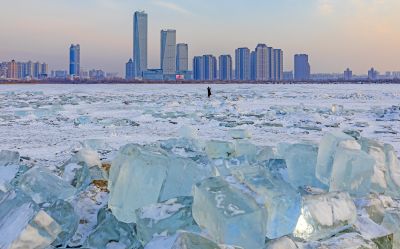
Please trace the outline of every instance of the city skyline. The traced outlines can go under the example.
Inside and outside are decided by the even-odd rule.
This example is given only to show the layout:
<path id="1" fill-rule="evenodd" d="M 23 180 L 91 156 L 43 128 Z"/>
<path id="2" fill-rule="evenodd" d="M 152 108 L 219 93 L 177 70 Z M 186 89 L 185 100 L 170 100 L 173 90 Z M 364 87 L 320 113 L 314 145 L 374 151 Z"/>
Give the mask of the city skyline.
<path id="1" fill-rule="evenodd" d="M 300 4 L 292 0 L 284 0 L 276 3 L 233 1 L 208 1 L 206 5 L 213 10 L 207 10 L 200 4 L 195 2 L 173 1 L 134 1 L 90 0 L 84 3 L 60 0 L 56 4 L 46 0 L 39 6 L 26 0 L 6 1 L 2 6 L 5 12 L 0 18 L 5 21 L 14 20 L 13 25 L 5 25 L 0 28 L 0 35 L 6 46 L 1 46 L 0 53 L 2 61 L 26 61 L 32 58 L 47 62 L 53 69 L 67 69 L 68 59 L 64 51 L 69 44 L 79 43 L 82 47 L 82 66 L 86 71 L 92 68 L 99 68 L 124 75 L 124 65 L 132 56 L 132 13 L 139 9 L 145 10 L 149 17 L 148 38 L 149 62 L 148 68 L 158 68 L 160 54 L 159 35 L 160 30 L 169 28 L 177 30 L 177 41 L 183 41 L 190 46 L 189 60 L 198 54 L 212 54 L 216 56 L 227 54 L 233 55 L 237 47 L 254 47 L 259 43 L 265 43 L 269 46 L 282 48 L 285 52 L 284 57 L 285 64 L 284 71 L 293 70 L 293 55 L 299 53 L 310 54 L 310 63 L 314 65 L 312 73 L 325 72 L 341 72 L 348 67 L 356 74 L 365 74 L 371 66 L 382 72 L 399 70 L 398 61 L 400 52 L 396 45 L 400 43 L 400 32 L 395 26 L 399 18 L 394 12 L 400 3 L 392 0 L 350 0 L 346 1 L 312 0 Z M 26 23 L 18 20 L 29 17 L 31 25 L 26 30 Z M 293 20 L 275 21 L 292 14 Z M 270 15 L 262 15 L 261 9 L 271 9 Z M 243 13 L 243 18 L 236 18 L 238 13 L 252 11 L 251 15 Z M 74 19 L 69 18 L 69 10 L 74 10 Z M 76 29 L 67 28 L 67 24 L 76 24 Z M 101 14 L 95 12 L 107 9 L 112 10 Z M 24 43 L 27 37 L 30 41 L 29 46 Z M 368 15 L 368 18 L 361 18 L 360 15 Z M 20 29 L 25 32 L 14 32 Z M 60 8 L 66 9 L 58 13 Z M 319 24 L 313 25 L 316 20 Z M 13 10 L 18 6 L 18 11 Z"/>

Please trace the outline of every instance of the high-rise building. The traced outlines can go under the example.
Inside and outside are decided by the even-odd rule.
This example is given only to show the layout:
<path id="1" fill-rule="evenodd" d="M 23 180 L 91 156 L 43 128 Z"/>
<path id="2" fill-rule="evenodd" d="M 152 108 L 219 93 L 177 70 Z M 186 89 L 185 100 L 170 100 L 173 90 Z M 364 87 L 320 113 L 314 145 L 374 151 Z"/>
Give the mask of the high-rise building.
<path id="1" fill-rule="evenodd" d="M 26 63 L 21 62 L 17 62 L 18 79 L 22 79 L 26 77 L 25 76 Z"/>
<path id="2" fill-rule="evenodd" d="M 42 63 L 41 66 L 41 78 L 45 78 L 49 76 L 49 71 L 48 64 L 46 63 Z"/>
<path id="3" fill-rule="evenodd" d="M 11 60 L 13 61 L 9 62 L 7 68 L 8 68 L 7 73 L 7 78 L 12 79 L 17 79 L 18 77 L 18 66 L 15 60 Z"/>
<path id="4" fill-rule="evenodd" d="M 250 54 L 250 79 L 254 81 L 255 79 L 256 81 L 256 52 L 254 51 L 253 50 Z"/>
<path id="5" fill-rule="evenodd" d="M 373 68 L 371 68 L 368 72 L 368 79 L 371 80 L 376 80 L 378 78 L 379 72 L 377 71 Z"/>
<path id="6" fill-rule="evenodd" d="M 176 30 L 162 30 L 161 33 L 161 39 L 160 60 L 160 66 L 163 71 L 164 76 L 165 75 L 169 75 L 176 74 Z"/>
<path id="7" fill-rule="evenodd" d="M 294 68 L 295 80 L 309 80 L 310 78 L 310 65 L 308 59 L 308 55 L 304 54 L 296 54 L 294 57 Z"/>
<path id="8" fill-rule="evenodd" d="M 255 50 L 255 80 L 260 81 L 264 81 L 269 80 L 269 75 L 270 75 L 269 71 L 270 67 L 269 62 L 270 64 L 270 59 L 268 51 L 268 47 L 264 44 L 258 44 Z"/>
<path id="9" fill-rule="evenodd" d="M 344 71 L 344 80 L 349 81 L 347 80 L 351 80 L 353 75 L 351 70 L 348 68 Z"/>
<path id="10" fill-rule="evenodd" d="M 227 80 L 232 80 L 232 59 L 231 55 L 222 55 L 220 56 L 219 57 L 219 79 L 222 80 L 226 81 Z"/>
<path id="11" fill-rule="evenodd" d="M 30 61 L 26 62 L 16 62 L 17 68 L 17 78 L 20 79 L 30 79 L 28 78 L 35 79 L 42 79 L 47 77 L 48 75 L 48 64 L 44 63 L 37 62 L 33 63 Z"/>
<path id="12" fill-rule="evenodd" d="M 34 63 L 33 64 L 34 69 L 33 74 L 33 78 L 38 79 L 39 79 L 42 73 L 41 70 L 41 64 L 38 62 L 36 62 Z"/>
<path id="13" fill-rule="evenodd" d="M 127 80 L 131 80 L 135 78 L 135 67 L 134 63 L 132 59 L 128 59 L 130 60 L 126 63 L 125 78 Z"/>
<path id="14" fill-rule="evenodd" d="M 193 60 L 193 79 L 196 80 L 202 80 L 204 77 L 203 70 L 203 57 L 201 56 L 195 56 Z"/>
<path id="15" fill-rule="evenodd" d="M 204 71 L 203 76 L 204 76 L 203 80 L 213 80 L 217 79 L 217 60 L 215 56 L 211 55 L 203 55 L 203 69 Z"/>
<path id="16" fill-rule="evenodd" d="M 269 80 L 272 80 L 273 79 L 274 71 L 273 73 L 275 61 L 274 60 L 274 51 L 273 53 L 274 49 L 272 47 L 268 47 L 268 76 Z"/>
<path id="17" fill-rule="evenodd" d="M 7 78 L 8 67 L 8 63 L 6 62 L 1 62 L 0 65 L 0 78 L 5 79 L 3 78 Z"/>
<path id="18" fill-rule="evenodd" d="M 273 75 L 272 80 L 279 81 L 283 80 L 283 51 L 280 49 L 274 49 L 273 52 L 273 63 L 274 61 L 273 68 Z"/>
<path id="19" fill-rule="evenodd" d="M 250 50 L 247 48 L 237 48 L 235 52 L 235 72 L 236 80 L 250 80 L 250 70 L 251 72 L 250 65 Z"/>
<path id="20" fill-rule="evenodd" d="M 147 70 L 147 58 L 148 26 L 148 15 L 144 12 L 134 12 L 134 21 L 133 44 L 133 60 L 135 64 L 135 69 L 136 77 L 142 77 L 142 73 Z"/>
<path id="21" fill-rule="evenodd" d="M 388 71 L 386 71 L 384 77 L 386 79 L 393 79 L 392 72 Z"/>
<path id="22" fill-rule="evenodd" d="M 34 72 L 34 65 L 31 61 L 27 61 L 29 62 L 25 63 L 25 76 L 23 77 L 28 77 L 33 78 Z"/>
<path id="23" fill-rule="evenodd" d="M 188 71 L 188 44 L 180 43 L 181 44 L 177 44 L 176 64 L 176 70 L 181 72 L 184 71 Z"/>
<path id="24" fill-rule="evenodd" d="M 94 80 L 102 80 L 106 78 L 106 73 L 102 70 L 97 69 L 93 69 L 89 71 L 89 79 Z"/>
<path id="25" fill-rule="evenodd" d="M 215 56 L 211 55 L 204 55 L 202 56 L 195 56 L 193 60 L 193 79 L 196 80 L 204 80 L 208 81 L 209 80 L 213 80 L 217 79 L 217 60 Z"/>
<path id="26" fill-rule="evenodd" d="M 70 48 L 70 65 L 69 72 L 71 76 L 79 77 L 80 75 L 80 46 L 79 44 L 75 45 L 73 43 Z M 34 73 L 33 76 L 35 76 Z"/>

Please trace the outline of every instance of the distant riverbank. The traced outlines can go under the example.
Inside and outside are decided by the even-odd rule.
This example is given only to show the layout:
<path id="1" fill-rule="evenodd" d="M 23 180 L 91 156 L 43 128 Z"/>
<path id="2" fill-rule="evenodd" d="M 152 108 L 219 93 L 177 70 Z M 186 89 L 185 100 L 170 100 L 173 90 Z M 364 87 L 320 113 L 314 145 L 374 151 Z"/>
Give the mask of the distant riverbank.
<path id="1" fill-rule="evenodd" d="M 49 79 L 47 80 L 34 80 L 28 81 L 16 80 L 0 80 L 0 84 L 193 84 L 197 85 L 206 84 L 272 84 L 270 85 L 279 84 L 283 84 L 287 85 L 294 84 L 400 84 L 400 79 L 386 80 L 354 80 L 350 81 L 338 80 L 318 80 L 296 81 L 234 81 L 236 80 L 228 81 L 192 81 L 194 80 L 186 81 L 148 81 L 138 80 L 130 81 L 119 79 L 111 80 L 65 80 Z"/>

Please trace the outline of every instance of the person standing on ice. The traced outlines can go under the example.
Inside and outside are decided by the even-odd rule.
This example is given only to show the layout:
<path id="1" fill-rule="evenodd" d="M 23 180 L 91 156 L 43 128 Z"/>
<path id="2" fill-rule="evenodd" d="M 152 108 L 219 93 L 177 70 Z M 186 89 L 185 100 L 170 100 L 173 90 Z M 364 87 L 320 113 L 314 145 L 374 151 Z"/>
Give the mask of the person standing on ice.
<path id="1" fill-rule="evenodd" d="M 209 87 L 207 87 L 208 94 L 208 98 L 210 98 L 212 94 L 211 92 L 211 88 Z"/>

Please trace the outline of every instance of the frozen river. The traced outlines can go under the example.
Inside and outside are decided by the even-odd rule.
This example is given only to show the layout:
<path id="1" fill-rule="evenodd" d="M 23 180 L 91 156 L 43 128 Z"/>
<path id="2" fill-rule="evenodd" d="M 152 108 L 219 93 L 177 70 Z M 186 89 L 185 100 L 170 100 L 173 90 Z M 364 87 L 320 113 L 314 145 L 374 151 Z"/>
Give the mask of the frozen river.
<path id="1" fill-rule="evenodd" d="M 400 248 L 400 165 L 397 159 L 400 149 L 400 85 L 211 85 L 213 93 L 212 98 L 207 98 L 207 85 L 0 85 L 0 248 L 28 248 L 23 243 L 39 248 L 138 248 L 152 249 L 191 248 L 192 240 L 203 245 L 214 243 L 211 248 L 222 248 L 213 242 L 236 245 L 249 249 L 265 248 L 265 238 L 278 240 L 268 242 L 267 248 L 362 248 L 377 249 L 377 243 L 387 243 L 389 248 Z M 357 139 L 360 135 L 393 145 L 395 149 L 365 138 Z M 336 130 L 345 130 L 351 137 L 339 132 L 327 133 Z M 275 242 L 284 246 L 271 247 Z"/>
<path id="2" fill-rule="evenodd" d="M 189 126 L 197 129 L 200 138 L 228 139 L 227 130 L 234 128 L 246 129 L 251 132 L 253 142 L 261 145 L 274 145 L 283 141 L 292 142 L 306 140 L 318 142 L 322 134 L 333 129 L 350 129 L 360 131 L 362 135 L 392 144 L 400 151 L 400 85 L 212 85 L 213 95 L 209 100 L 206 95 L 207 85 L 0 85 L 0 149 L 15 150 L 38 161 L 59 163 L 69 157 L 72 150 L 78 146 L 80 141 L 88 139 L 103 139 L 114 149 L 128 143 L 146 143 L 179 136 L 182 128 Z"/>

